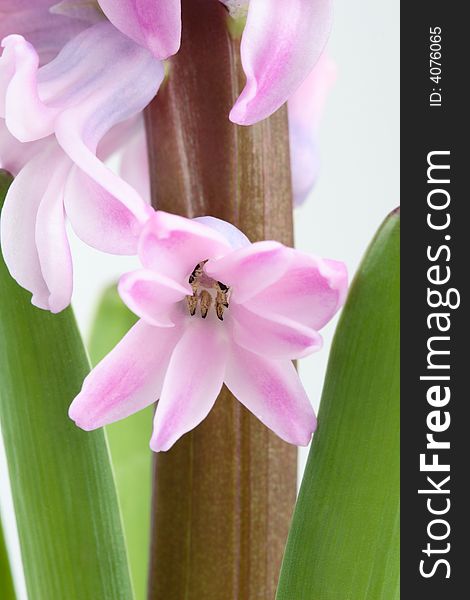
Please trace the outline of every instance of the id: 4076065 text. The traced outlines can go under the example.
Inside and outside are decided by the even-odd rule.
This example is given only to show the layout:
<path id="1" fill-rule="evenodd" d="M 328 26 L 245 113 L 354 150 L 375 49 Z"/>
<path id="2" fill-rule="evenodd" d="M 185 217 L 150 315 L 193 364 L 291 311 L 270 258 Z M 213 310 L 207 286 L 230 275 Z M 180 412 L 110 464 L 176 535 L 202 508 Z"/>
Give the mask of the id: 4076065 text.
<path id="1" fill-rule="evenodd" d="M 442 47 L 441 43 L 442 37 L 442 28 L 437 26 L 438 27 L 430 27 L 429 32 L 429 77 L 433 85 L 429 97 L 429 103 L 431 107 L 440 107 L 442 104 L 442 89 L 440 84 L 442 76 L 442 65 L 441 61 L 442 55 Z"/>

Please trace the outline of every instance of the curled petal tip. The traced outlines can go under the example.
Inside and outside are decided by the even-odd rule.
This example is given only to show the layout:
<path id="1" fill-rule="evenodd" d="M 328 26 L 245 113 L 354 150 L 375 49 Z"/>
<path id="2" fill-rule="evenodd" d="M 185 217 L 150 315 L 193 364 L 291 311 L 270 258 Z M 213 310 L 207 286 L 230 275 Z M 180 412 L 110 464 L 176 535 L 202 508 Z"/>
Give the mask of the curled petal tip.
<path id="1" fill-rule="evenodd" d="M 338 309 L 343 305 L 347 295 L 349 282 L 348 272 L 346 264 L 342 262 L 329 259 L 325 259 L 324 262 L 326 266 L 325 275 L 328 278 L 330 289 L 338 291 Z"/>
<path id="2" fill-rule="evenodd" d="M 101 8 L 107 17 L 113 24 L 119 30 L 137 43 L 147 48 L 157 59 L 162 60 L 171 56 L 179 50 L 181 38 L 181 6 L 180 0 L 121 0 L 117 2 L 113 0 L 98 0 Z"/>
<path id="3" fill-rule="evenodd" d="M 50 305 L 48 310 L 53 314 L 58 314 L 64 310 L 66 309 L 69 304 L 68 302 L 67 305 L 58 307 L 59 306 Z"/>
<path id="4" fill-rule="evenodd" d="M 95 427 L 87 425 L 88 424 L 81 423 L 78 421 L 74 421 L 76 426 L 86 432 L 92 431 L 96 428 Z"/>
<path id="5" fill-rule="evenodd" d="M 315 424 L 308 429 L 304 434 L 300 434 L 297 440 L 292 442 L 295 446 L 305 447 L 309 445 L 312 439 L 313 433 L 316 431 L 317 423 L 315 419 Z"/>
<path id="6" fill-rule="evenodd" d="M 50 307 L 47 301 L 46 303 L 41 296 L 35 295 L 33 294 L 32 298 L 31 299 L 31 304 L 37 308 L 43 310 L 50 310 Z"/>
<path id="7" fill-rule="evenodd" d="M 284 437 L 285 441 L 294 445 L 304 447 L 309 445 L 316 430 L 317 426 L 317 418 L 312 408 L 309 414 L 305 416 L 302 420 L 292 424 L 291 433 Z"/>
<path id="8" fill-rule="evenodd" d="M 76 426 L 85 431 L 91 431 L 96 428 L 87 421 L 86 416 L 77 404 L 75 400 L 69 408 L 68 417 L 74 422 Z"/>
<path id="9" fill-rule="evenodd" d="M 247 117 L 247 113 L 246 108 L 241 101 L 237 101 L 231 110 L 229 114 L 229 118 L 232 123 L 243 126 L 248 126 L 254 124 L 257 120 L 251 120 Z"/>
<path id="10" fill-rule="evenodd" d="M 277 0 L 250 0 L 247 22 L 242 38 L 241 49 L 242 64 L 247 78 L 246 85 L 230 114 L 230 120 L 241 125 L 249 125 L 268 117 L 281 107 L 307 76 L 314 66 L 323 51 L 331 29 L 332 15 L 332 0 L 289 0 L 289 3 L 282 3 Z"/>
<path id="11" fill-rule="evenodd" d="M 157 437 L 152 437 L 149 445 L 151 450 L 154 452 L 165 452 L 171 449 L 175 442 L 174 440 L 170 441 L 171 440 L 165 440 L 160 438 L 160 436 L 155 436 Z"/>
<path id="12" fill-rule="evenodd" d="M 301 447 L 305 447 L 309 445 L 317 428 L 317 419 L 312 408 L 311 414 L 303 420 L 303 421 L 293 425 L 292 432 L 284 437 L 285 441 L 291 444 Z"/>
<path id="13" fill-rule="evenodd" d="M 306 350 L 297 357 L 300 359 L 306 357 L 316 352 L 320 351 L 323 347 L 323 337 L 319 334 L 317 334 L 317 337 L 315 341 L 312 345 L 305 349 Z"/>
<path id="14" fill-rule="evenodd" d="M 236 101 L 229 114 L 229 119 L 234 123 L 243 126 L 248 126 L 256 124 L 259 121 L 269 116 L 279 108 L 281 104 L 271 111 L 260 111 L 259 106 L 262 101 L 263 92 L 258 93 L 258 85 L 253 76 L 247 74 L 247 81 L 244 89 Z"/>
<path id="15" fill-rule="evenodd" d="M 71 304 L 72 286 L 72 273 L 67 274 L 70 276 L 70 281 L 67 282 L 67 286 L 63 285 L 63 289 L 59 289 L 58 284 L 54 285 L 54 291 L 50 293 L 47 301 L 47 305 L 46 309 L 50 311 L 53 314 L 57 314 L 61 312 L 67 308 Z"/>

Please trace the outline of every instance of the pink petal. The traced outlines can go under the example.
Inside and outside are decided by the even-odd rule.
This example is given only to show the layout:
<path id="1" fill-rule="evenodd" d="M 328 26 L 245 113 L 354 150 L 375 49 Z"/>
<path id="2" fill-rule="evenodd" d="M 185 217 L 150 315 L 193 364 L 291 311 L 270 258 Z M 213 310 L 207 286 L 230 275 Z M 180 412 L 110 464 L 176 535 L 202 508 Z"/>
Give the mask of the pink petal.
<path id="1" fill-rule="evenodd" d="M 148 205 L 151 201 L 150 192 L 150 178 L 147 146 L 143 114 L 142 113 L 114 126 L 99 143 L 97 154 L 101 161 L 107 161 L 114 153 L 118 154 L 119 162 L 118 172 L 121 177 L 138 192 L 141 197 Z"/>
<path id="2" fill-rule="evenodd" d="M 99 142 L 97 150 L 97 155 L 101 160 L 106 161 L 115 153 L 120 152 L 125 145 L 132 139 L 139 128 L 144 126 L 143 119 L 143 115 L 139 114 L 119 123 L 110 129 L 110 130 Z"/>
<path id="3" fill-rule="evenodd" d="M 4 73 L 5 114 L 9 129 L 20 141 L 30 141 L 54 132 L 57 117 L 75 106 L 80 110 L 80 121 L 88 120 L 87 141 L 96 144 L 113 125 L 141 111 L 154 96 L 163 78 L 163 66 L 146 50 L 138 46 L 121 34 L 109 23 L 104 21 L 84 30 L 65 45 L 53 61 L 38 69 L 39 60 L 35 48 L 20 35 L 11 35 L 3 40 L 4 51 L 1 60 L 1 69 Z M 134 86 L 137 79 L 140 86 Z"/>
<path id="4" fill-rule="evenodd" d="M 56 0 L 0 0 L 0 11 L 7 14 L 16 10 L 25 10 L 35 6 L 46 8 L 54 4 Z"/>
<path id="5" fill-rule="evenodd" d="M 287 442 L 301 446 L 307 445 L 316 426 L 315 414 L 295 369 L 291 361 L 279 361 L 265 358 L 233 345 L 228 359 L 225 380 L 225 384 L 241 403 L 269 428 Z"/>
<path id="6" fill-rule="evenodd" d="M 50 7 L 49 12 L 52 14 L 61 15 L 73 19 L 82 21 L 89 24 L 93 24 L 104 19 L 104 16 L 98 5 L 94 1 L 86 0 L 59 0 Z"/>
<path id="7" fill-rule="evenodd" d="M 293 262 L 290 268 L 280 280 L 264 290 L 246 303 L 246 308 L 265 317 L 269 314 L 281 315 L 316 330 L 321 329 L 334 315 L 343 304 L 347 290 L 347 272 L 346 267 L 343 263 L 311 256 L 298 251 L 292 250 L 293 256 Z"/>
<path id="8" fill-rule="evenodd" d="M 194 217 L 194 221 L 205 225 L 220 233 L 230 245 L 232 249 L 238 249 L 250 245 L 250 241 L 246 235 L 233 225 L 221 219 L 209 216 L 204 216 L 200 217 Z"/>
<path id="9" fill-rule="evenodd" d="M 140 127 L 131 139 L 126 144 L 120 162 L 119 172 L 122 178 L 133 187 L 137 191 L 144 201 L 150 204 L 151 199 L 150 190 L 150 179 L 146 137 L 143 120 L 139 120 Z"/>
<path id="10" fill-rule="evenodd" d="M 74 166 L 71 170 L 65 189 L 65 209 L 74 231 L 80 239 L 89 245 L 104 252 L 115 254 L 136 254 L 140 235 L 145 217 L 141 217 L 141 211 L 132 211 L 120 201 L 81 170 Z M 154 212 L 148 207 L 148 215 Z"/>
<path id="11" fill-rule="evenodd" d="M 45 64 L 54 58 L 63 46 L 73 37 L 89 25 L 88 21 L 73 19 L 50 12 L 49 8 L 56 3 L 56 0 L 28 0 L 24 1 L 14 0 L 3 0 L 0 4 L 0 40 L 11 34 L 18 34 L 25 37 L 34 46 L 40 57 L 40 63 Z"/>
<path id="12" fill-rule="evenodd" d="M 102 9 L 110 21 L 122 32 L 139 44 L 147 48 L 159 59 L 164 59 L 176 53 L 180 47 L 181 29 L 181 13 L 180 0 L 98 0 Z"/>
<path id="13" fill-rule="evenodd" d="M 197 426 L 207 415 L 214 404 L 223 384 L 227 352 L 227 345 L 222 326 L 218 323 L 196 319 L 190 322 L 186 331 L 173 352 L 154 419 L 154 430 L 150 446 L 155 451 L 166 451 L 185 433 Z"/>
<path id="14" fill-rule="evenodd" d="M 320 164 L 317 140 L 316 131 L 308 131 L 300 127 L 290 120 L 289 125 L 290 156 L 292 180 L 292 186 L 294 202 L 294 206 L 299 206 L 304 203 L 313 188 L 318 176 Z"/>
<path id="15" fill-rule="evenodd" d="M 82 429 L 91 430 L 124 418 L 144 408 L 157 400 L 160 394 L 171 353 L 181 333 L 181 328 L 155 328 L 141 320 L 133 327 L 119 343 L 91 372 L 84 381 L 82 389 L 71 405 L 69 411 L 70 418 Z"/>
<path id="16" fill-rule="evenodd" d="M 5 200 L 0 219 L 1 231 L 0 235 L 3 258 L 10 273 L 17 282 L 33 294 L 32 302 L 37 306 L 45 309 L 49 308 L 48 303 L 49 291 L 42 275 L 35 239 L 35 227 L 38 208 L 44 191 L 47 187 L 49 173 L 40 168 L 36 168 L 36 165 L 45 166 L 36 159 L 32 161 L 20 172 L 11 185 Z M 31 186 L 34 182 L 35 193 L 31 194 Z"/>
<path id="17" fill-rule="evenodd" d="M 205 265 L 205 270 L 208 275 L 232 288 L 232 301 L 242 303 L 279 279 L 287 270 L 291 261 L 291 250 L 274 241 L 264 241 L 255 243 L 232 252 L 220 258 L 211 260 Z"/>
<path id="18" fill-rule="evenodd" d="M 240 305 L 232 304 L 229 309 L 233 320 L 233 338 L 236 343 L 244 348 L 267 358 L 291 360 L 301 358 L 321 348 L 322 344 L 322 338 L 317 332 L 290 319 L 280 316 L 267 315 L 266 317 L 254 313 Z"/>
<path id="19" fill-rule="evenodd" d="M 157 211 L 149 220 L 142 234 L 139 246 L 139 255 L 144 266 L 181 282 L 185 282 L 199 262 L 215 256 L 221 256 L 232 250 L 222 235 L 213 229 L 195 221 L 161 211 Z"/>
<path id="20" fill-rule="evenodd" d="M 67 242 L 62 204 L 64 182 L 71 164 L 68 159 L 54 143 L 50 149 L 35 156 L 20 172 L 13 182 L 7 195 L 1 217 L 1 236 L 2 250 L 5 262 L 11 274 L 18 283 L 33 294 L 32 303 L 41 308 L 59 312 L 69 304 L 72 291 L 72 266 L 69 247 Z"/>
<path id="21" fill-rule="evenodd" d="M 105 66 L 100 74 L 93 82 L 93 92 L 79 104 L 62 112 L 56 122 L 56 136 L 60 144 L 78 166 L 88 175 L 131 211 L 140 223 L 145 223 L 149 216 L 149 208 L 133 187 L 128 184 L 106 167 L 95 155 L 98 142 L 114 125 L 140 113 L 156 93 L 164 75 L 163 66 L 145 50 L 128 41 L 109 25 L 96 25 L 86 32 L 90 39 L 82 40 L 89 42 L 89 52 L 83 52 L 83 61 L 88 62 L 93 61 L 97 53 Z M 109 52 L 108 61 L 104 55 L 104 48 Z M 107 64 L 112 64 L 113 68 L 109 69 Z M 140 82 L 137 87 L 135 81 Z"/>
<path id="22" fill-rule="evenodd" d="M 247 79 L 246 85 L 230 114 L 230 118 L 233 122 L 243 125 L 250 125 L 267 117 L 277 110 L 301 84 L 316 63 L 325 45 L 331 28 L 332 14 L 332 0 L 290 0 L 284 3 L 277 0 L 250 0 L 248 16 L 241 44 L 241 53 L 242 63 Z"/>
<path id="23" fill-rule="evenodd" d="M 65 201 L 68 215 L 76 232 L 88 243 L 102 250 L 117 253 L 135 253 L 141 229 L 152 212 L 135 190 L 104 165 L 95 155 L 99 141 L 113 126 L 138 114 L 153 96 L 163 76 L 163 67 L 148 51 L 136 45 L 114 29 L 108 22 L 90 28 L 68 44 L 53 62 L 37 71 L 38 60 L 33 48 L 17 35 L 7 40 L 0 71 L 5 89 L 5 111 L 8 126 L 22 139 L 30 139 L 55 130 L 57 140 L 81 170 L 74 168 L 71 172 L 67 184 Z M 135 86 L 135 78 L 139 79 L 139 86 Z"/>
<path id="24" fill-rule="evenodd" d="M 12 136 L 6 127 L 4 119 L 0 118 L 0 168 L 7 170 L 15 177 L 23 167 L 37 154 L 44 149 L 49 146 L 51 142 L 51 138 L 46 138 L 38 141 L 27 143 L 22 143 Z"/>
<path id="25" fill-rule="evenodd" d="M 324 51 L 315 66 L 307 77 L 295 92 L 289 98 L 288 104 L 289 124 L 294 122 L 304 129 L 313 130 L 317 130 L 319 126 L 328 95 L 337 78 L 337 69 L 336 64 L 329 55 L 327 51 Z"/>
<path id="26" fill-rule="evenodd" d="M 294 203 L 297 207 L 304 202 L 312 189 L 317 178 L 319 167 L 319 156 L 317 140 L 317 131 L 328 93 L 336 78 L 336 65 L 327 54 L 323 53 L 316 65 L 309 75 L 288 101 L 289 129 L 290 150 Z"/>
<path id="27" fill-rule="evenodd" d="M 42 273 L 46 284 L 50 292 L 48 304 L 50 312 L 58 313 L 70 304 L 73 286 L 72 271 L 72 259 L 67 236 L 63 203 L 64 185 L 70 169 L 70 160 L 64 156 L 61 164 L 55 163 L 50 175 L 50 180 L 47 190 L 42 199 L 38 209 L 35 232 L 35 236 Z"/>
<path id="28" fill-rule="evenodd" d="M 169 278 L 150 270 L 143 269 L 122 275 L 119 283 L 119 293 L 123 300 L 132 311 L 150 324 L 162 327 L 173 327 L 174 324 L 170 317 L 170 312 L 174 304 L 181 301 L 188 295 L 192 295 L 192 290 L 190 285 L 183 286 Z"/>
<path id="29" fill-rule="evenodd" d="M 42 86 L 54 100 L 54 107 L 61 102 L 66 107 L 58 113 L 51 125 L 55 130 L 57 140 L 81 170 L 74 168 L 67 184 L 65 201 L 67 213 L 76 232 L 85 242 L 104 251 L 122 254 L 135 253 L 140 232 L 152 211 L 135 190 L 100 161 L 95 155 L 98 144 L 102 137 L 119 122 L 128 120 L 141 111 L 154 95 L 163 77 L 163 66 L 145 50 L 139 47 L 118 32 L 108 23 L 102 23 L 89 29 L 68 44 L 53 63 L 41 69 Z M 135 80 L 139 80 L 139 86 L 135 87 Z M 98 53 L 100 60 L 95 60 Z"/>
<path id="30" fill-rule="evenodd" d="M 156 93 L 164 75 L 163 66 L 148 52 L 118 32 L 110 23 L 104 22 L 93 26 L 81 33 L 65 46 L 55 60 L 37 71 L 38 59 L 33 48 L 19 36 L 11 36 L 4 41 L 5 46 L 0 71 L 3 75 L 3 83 L 5 102 L 5 115 L 8 128 L 20 141 L 29 141 L 55 132 L 58 142 L 81 169 L 132 212 L 141 223 L 148 219 L 148 209 L 136 191 L 99 161 L 95 154 L 99 142 L 113 126 L 141 112 Z"/>
<path id="31" fill-rule="evenodd" d="M 52 134 L 54 130 L 54 121 L 60 111 L 60 107 L 51 107 L 44 103 L 39 95 L 38 84 L 39 57 L 33 46 L 20 35 L 11 35 L 2 40 L 3 51 L 0 61 L 0 116 L 4 117 L 8 128 L 13 135 L 22 142 L 33 141 Z"/>

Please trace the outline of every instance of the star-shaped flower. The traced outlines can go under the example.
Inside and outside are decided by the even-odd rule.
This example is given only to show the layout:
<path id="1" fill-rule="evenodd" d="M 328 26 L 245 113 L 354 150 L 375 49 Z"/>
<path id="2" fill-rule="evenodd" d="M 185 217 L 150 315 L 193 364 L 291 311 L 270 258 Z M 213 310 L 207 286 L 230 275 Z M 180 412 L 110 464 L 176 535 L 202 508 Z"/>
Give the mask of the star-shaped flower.
<path id="1" fill-rule="evenodd" d="M 149 219 L 139 242 L 139 253 L 143 269 L 123 275 L 118 289 L 125 303 L 141 318 L 110 354 L 92 370 L 70 408 L 70 416 L 82 429 L 91 430 L 128 416 L 159 399 L 150 447 L 156 451 L 167 450 L 185 433 L 200 423 L 210 411 L 224 383 L 238 399 L 266 425 L 289 443 L 307 445 L 317 422 L 315 415 L 292 361 L 320 349 L 323 340 L 318 332 L 333 316 L 342 304 L 347 289 L 347 276 L 344 264 L 311 256 L 273 241 L 251 243 L 236 227 L 208 216 L 191 220 L 159 211 Z"/>

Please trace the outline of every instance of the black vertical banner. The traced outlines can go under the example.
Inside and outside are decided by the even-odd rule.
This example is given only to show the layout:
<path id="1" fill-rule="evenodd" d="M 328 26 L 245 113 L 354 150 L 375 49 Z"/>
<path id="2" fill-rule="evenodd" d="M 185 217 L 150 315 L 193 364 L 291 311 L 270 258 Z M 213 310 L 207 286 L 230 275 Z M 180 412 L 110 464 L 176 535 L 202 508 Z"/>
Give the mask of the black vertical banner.
<path id="1" fill-rule="evenodd" d="M 468 595 L 466 582 L 469 574 L 470 454 L 469 388 L 470 384 L 470 306 L 469 302 L 470 256 L 470 151 L 468 147 L 470 103 L 467 97 L 468 84 L 467 49 L 470 32 L 462 3 L 429 0 L 419 3 L 401 2 L 401 88 L 402 318 L 401 492 L 402 502 L 401 543 L 402 600 L 460 599 Z"/>

